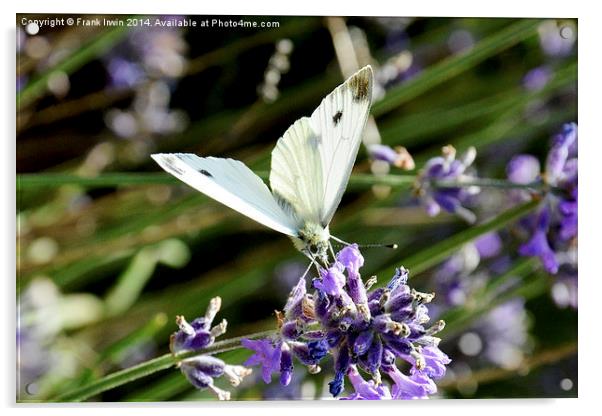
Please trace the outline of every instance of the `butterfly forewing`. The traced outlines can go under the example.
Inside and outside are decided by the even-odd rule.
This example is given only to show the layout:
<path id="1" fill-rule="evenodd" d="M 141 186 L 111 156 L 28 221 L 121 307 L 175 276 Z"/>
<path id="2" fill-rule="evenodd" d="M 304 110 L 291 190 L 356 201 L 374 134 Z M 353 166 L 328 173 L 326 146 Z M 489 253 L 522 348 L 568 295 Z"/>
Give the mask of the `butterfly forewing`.
<path id="1" fill-rule="evenodd" d="M 299 226 L 295 214 L 285 205 L 281 205 L 271 193 L 263 181 L 245 165 L 241 162 L 236 160 L 211 157 L 202 158 L 192 154 L 153 154 L 153 159 L 165 170 L 190 186 L 223 204 L 268 227 L 285 234 L 296 237 Z"/>

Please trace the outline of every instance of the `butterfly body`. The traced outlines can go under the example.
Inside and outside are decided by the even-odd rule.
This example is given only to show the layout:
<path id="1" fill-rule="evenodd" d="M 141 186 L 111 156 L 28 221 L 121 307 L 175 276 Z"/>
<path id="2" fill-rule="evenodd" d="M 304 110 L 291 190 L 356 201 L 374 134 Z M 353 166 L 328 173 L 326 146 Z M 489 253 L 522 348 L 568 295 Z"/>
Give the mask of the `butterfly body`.
<path id="1" fill-rule="evenodd" d="M 327 264 L 328 260 L 328 255 L 330 235 L 328 226 L 324 227 L 319 224 L 308 222 L 303 225 L 299 230 L 298 237 L 291 237 L 292 240 L 295 247 L 304 254 L 311 259 L 315 259 L 322 264 Z"/>
<path id="2" fill-rule="evenodd" d="M 272 152 L 271 169 L 269 178 L 270 188 L 243 163 L 235 160 L 212 157 L 201 157 L 191 154 L 157 154 L 151 155 L 162 168 L 189 185 L 221 203 L 268 227 L 291 237 L 296 248 L 311 259 L 325 265 L 328 261 L 330 233 L 329 224 L 342 198 L 361 143 L 361 138 L 368 116 L 372 98 L 373 73 L 369 65 L 357 72 L 325 97 L 310 117 L 302 117 L 286 130 Z"/>

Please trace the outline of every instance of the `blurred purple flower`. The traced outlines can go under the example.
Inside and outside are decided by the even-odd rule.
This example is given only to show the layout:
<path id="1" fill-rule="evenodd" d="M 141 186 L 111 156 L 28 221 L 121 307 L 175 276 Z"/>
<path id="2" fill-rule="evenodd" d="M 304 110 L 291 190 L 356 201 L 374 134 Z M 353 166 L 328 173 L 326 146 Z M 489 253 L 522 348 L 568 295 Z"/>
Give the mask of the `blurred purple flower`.
<path id="1" fill-rule="evenodd" d="M 481 259 L 491 258 L 497 256 L 501 251 L 503 243 L 498 233 L 494 232 L 489 232 L 478 237 L 474 242 L 475 247 L 476 247 Z"/>
<path id="2" fill-rule="evenodd" d="M 412 157 L 404 147 L 399 146 L 394 149 L 389 146 L 380 144 L 372 144 L 367 146 L 368 153 L 372 159 L 383 161 L 398 168 L 406 170 L 411 170 L 415 168 L 414 162 Z"/>
<path id="3" fill-rule="evenodd" d="M 470 223 L 475 221 L 475 214 L 463 206 L 470 198 L 480 192 L 480 188 L 473 186 L 442 186 L 444 182 L 458 183 L 471 181 L 475 177 L 467 171 L 476 157 L 476 151 L 473 147 L 469 148 L 461 158 L 456 159 L 456 150 L 451 146 L 444 146 L 443 151 L 443 156 L 433 158 L 426 162 L 417 179 L 415 191 L 425 208 L 429 216 L 437 216 L 442 209 L 448 212 L 457 214 Z"/>
<path id="4" fill-rule="evenodd" d="M 538 28 L 540 45 L 544 53 L 553 57 L 563 57 L 571 55 L 576 38 L 576 28 L 570 23 L 565 23 L 559 24 L 559 22 L 553 19 L 549 19 L 542 23 Z"/>
<path id="5" fill-rule="evenodd" d="M 469 51 L 473 48 L 475 44 L 475 40 L 473 34 L 469 30 L 463 29 L 455 29 L 450 35 L 447 41 L 447 44 L 450 50 L 454 54 L 458 54 L 465 53 Z"/>
<path id="6" fill-rule="evenodd" d="M 527 72 L 523 78 L 522 83 L 524 88 L 529 91 L 538 91 L 544 88 L 552 78 L 552 72 L 550 68 L 546 66 L 541 66 L 533 69 Z"/>
<path id="7" fill-rule="evenodd" d="M 513 157 L 508 164 L 506 168 L 507 177 L 511 182 L 519 184 L 527 184 L 534 183 L 539 177 L 541 168 L 538 159 L 531 155 L 525 154 L 520 154 Z"/>
<path id="8" fill-rule="evenodd" d="M 528 332 L 529 322 L 525 308 L 525 301 L 519 298 L 515 298 L 493 309 L 481 320 L 475 325 L 474 330 L 483 338 L 484 346 L 484 355 L 487 360 L 498 365 L 503 368 L 511 369 L 515 369 L 521 364 L 525 349 L 528 348 Z"/>
<path id="9" fill-rule="evenodd" d="M 110 79 L 110 85 L 115 88 L 120 89 L 133 88 L 146 80 L 146 76 L 142 67 L 137 63 L 123 58 L 119 56 L 116 56 L 109 59 L 107 65 L 107 69 Z"/>
<path id="10" fill-rule="evenodd" d="M 529 215 L 521 220 L 520 224 L 530 235 L 527 242 L 521 245 L 519 249 L 520 254 L 526 256 L 536 256 L 540 258 L 546 270 L 555 275 L 559 268 L 557 253 L 565 249 L 566 244 L 571 244 L 577 238 L 578 226 L 578 201 L 577 124 L 568 122 L 557 135 L 553 138 L 551 147 L 546 159 L 545 172 L 539 174 L 539 162 L 531 155 L 519 155 L 514 157 L 507 166 L 507 173 L 510 180 L 514 182 L 523 184 L 533 182 L 538 178 L 542 178 L 546 186 L 550 187 L 550 191 L 545 193 L 537 213 Z M 522 191 L 522 200 L 530 198 L 530 194 Z"/>
<path id="11" fill-rule="evenodd" d="M 16 91 L 18 92 L 20 91 L 27 85 L 28 81 L 28 77 L 25 75 L 17 75 L 16 80 Z"/>
<path id="12" fill-rule="evenodd" d="M 443 300 L 446 306 L 454 306 L 463 305 L 468 300 L 472 293 L 480 288 L 484 283 L 483 278 L 478 274 L 474 273 L 482 260 L 496 257 L 502 251 L 502 243 L 501 239 L 497 233 L 492 232 L 483 235 L 471 243 L 466 244 L 459 250 L 444 261 L 434 274 L 434 280 L 439 300 Z"/>
<path id="13" fill-rule="evenodd" d="M 561 268 L 561 271 L 557 280 L 553 285 L 551 292 L 553 300 L 559 307 L 563 308 L 570 307 L 577 310 L 578 304 L 578 280 L 576 270 L 572 273 L 568 272 L 563 273 Z"/>
<path id="14" fill-rule="evenodd" d="M 536 224 L 537 224 L 530 240 L 520 246 L 519 253 L 524 256 L 535 256 L 539 257 L 546 270 L 554 275 L 558 270 L 558 263 L 556 260 L 555 254 L 550 246 L 547 235 L 550 222 L 550 213 L 548 207 L 543 207 L 540 211 L 536 219 Z"/>

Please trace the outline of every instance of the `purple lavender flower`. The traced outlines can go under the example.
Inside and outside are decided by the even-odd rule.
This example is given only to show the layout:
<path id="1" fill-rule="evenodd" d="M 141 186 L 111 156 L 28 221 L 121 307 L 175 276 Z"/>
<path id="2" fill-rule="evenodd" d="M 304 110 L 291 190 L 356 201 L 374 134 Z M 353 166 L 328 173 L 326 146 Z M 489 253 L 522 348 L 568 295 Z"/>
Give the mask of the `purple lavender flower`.
<path id="1" fill-rule="evenodd" d="M 465 304 L 470 295 L 481 288 L 485 282 L 483 277 L 479 274 L 474 274 L 481 260 L 493 258 L 501 252 L 502 247 L 502 243 L 501 239 L 497 233 L 493 232 L 482 235 L 471 243 L 466 244 L 459 250 L 447 259 L 434 273 L 434 280 L 437 292 L 443 295 L 438 299 L 442 299 L 446 306 L 456 306 Z"/>
<path id="2" fill-rule="evenodd" d="M 214 385 L 214 379 L 223 376 L 227 378 L 233 386 L 238 386 L 245 376 L 251 374 L 251 370 L 243 366 L 226 364 L 223 360 L 207 355 L 200 355 L 182 360 L 179 364 L 180 369 L 189 382 L 198 389 L 209 389 L 221 400 L 230 400 L 230 392 L 219 388 Z M 178 316 L 176 320 L 179 330 L 170 337 L 170 349 L 174 355 L 189 351 L 195 351 L 204 349 L 212 345 L 217 337 L 226 332 L 227 322 L 224 318 L 220 324 L 211 327 L 213 321 L 221 306 L 221 298 L 217 297 L 211 299 L 205 315 L 188 323 L 183 316 Z"/>
<path id="3" fill-rule="evenodd" d="M 133 88 L 146 80 L 146 75 L 142 67 L 138 63 L 125 59 L 120 56 L 115 56 L 108 60 L 107 64 L 107 69 L 110 79 L 111 86 L 118 89 Z"/>
<path id="4" fill-rule="evenodd" d="M 503 244 L 502 240 L 497 232 L 489 232 L 475 239 L 474 244 L 478 252 L 481 259 L 485 259 L 492 258 L 496 256 L 501 252 Z"/>
<path id="5" fill-rule="evenodd" d="M 533 69 L 527 72 L 523 78 L 522 83 L 524 88 L 529 91 L 538 91 L 544 88 L 548 83 L 552 77 L 552 72 L 550 68 L 546 66 L 541 66 Z"/>
<path id="6" fill-rule="evenodd" d="M 561 268 L 557 281 L 553 285 L 551 292 L 552 298 L 557 305 L 562 308 L 570 307 L 574 309 L 578 308 L 578 282 L 576 270 L 569 271 L 565 271 Z"/>
<path id="7" fill-rule="evenodd" d="M 476 157 L 476 151 L 472 146 L 460 159 L 456 159 L 456 150 L 450 145 L 443 148 L 441 157 L 436 157 L 429 160 L 419 174 L 415 188 L 415 192 L 424 206 L 429 216 L 437 216 L 442 209 L 450 213 L 454 213 L 471 223 L 476 219 L 474 213 L 463 206 L 470 197 L 480 192 L 479 188 L 475 186 L 460 186 L 456 187 L 440 186 L 445 182 L 469 182 L 475 177 L 467 172 Z"/>
<path id="8" fill-rule="evenodd" d="M 280 384 L 286 386 L 290 383 L 294 368 L 293 363 L 293 356 L 304 364 L 308 366 L 311 372 L 316 372 L 320 371 L 317 364 L 327 353 L 327 346 L 325 341 L 317 338 L 323 337 L 323 333 L 307 334 L 310 340 L 306 342 L 298 342 L 297 340 L 301 335 L 300 325 L 304 322 L 310 322 L 313 316 L 309 309 L 311 300 L 306 291 L 306 280 L 302 277 L 297 284 L 291 291 L 284 310 L 284 315 L 279 314 L 280 333 L 277 337 L 257 340 L 244 339 L 241 345 L 255 352 L 244 364 L 249 366 L 262 365 L 262 376 L 265 383 L 271 383 L 272 373 L 280 373 Z"/>
<path id="9" fill-rule="evenodd" d="M 367 146 L 368 153 L 372 159 L 383 161 L 398 168 L 405 170 L 411 170 L 415 168 L 415 165 L 412 157 L 405 147 L 399 146 L 392 148 L 389 146 L 381 144 L 372 144 Z"/>
<path id="10" fill-rule="evenodd" d="M 407 286 L 408 271 L 401 267 L 387 286 L 368 292 L 369 287 L 376 282 L 372 278 L 368 283 L 368 290 L 359 273 L 364 260 L 356 245 L 350 245 L 341 250 L 327 268 L 320 268 L 319 277 L 313 280 L 314 294 L 307 293 L 305 279 L 301 279 L 291 292 L 283 313 L 279 314 L 279 334 L 271 339 L 243 341 L 243 345 L 255 351 L 246 365 L 262 365 L 263 381 L 270 382 L 273 373 L 280 372 L 280 384 L 285 385 L 290 382 L 293 369 L 293 357 L 308 367 L 311 374 L 320 371 L 319 363 L 329 354 L 334 358 L 334 377 L 328 386 L 332 396 L 339 396 L 345 389 L 345 377 L 349 378 L 356 391 L 346 399 L 368 399 L 391 398 L 396 399 L 425 398 L 437 391 L 433 380 L 445 375 L 445 366 L 451 361 L 437 346 L 440 340 L 433 335 L 443 329 L 444 323 L 440 321 L 429 327 L 425 327 L 429 320 L 427 305 L 435 295 L 415 291 Z M 404 361 L 410 366 L 409 374 L 402 373 L 396 366 L 396 358 Z M 382 383 L 381 371 L 388 375 L 394 384 L 391 391 Z M 365 381 L 358 371 L 364 371 L 372 380 Z"/>
<path id="11" fill-rule="evenodd" d="M 402 399 L 406 400 L 411 399 L 426 399 L 430 395 L 437 393 L 437 388 L 433 380 L 421 372 L 413 372 L 410 376 L 403 374 L 396 366 L 390 366 L 385 369 L 385 371 L 394 382 L 392 389 L 392 395 L 394 399 Z"/>
<path id="12" fill-rule="evenodd" d="M 208 307 L 205 316 L 195 319 L 192 323 L 188 323 L 183 316 L 177 316 L 176 321 L 180 330 L 173 334 L 170 340 L 170 349 L 174 355 L 183 351 L 198 350 L 206 348 L 214 343 L 216 337 L 220 336 L 226 332 L 227 322 L 224 318 L 219 325 L 211 327 L 213 321 L 221 306 L 221 297 L 216 297 L 211 299 Z"/>
<path id="13" fill-rule="evenodd" d="M 548 183 L 555 186 L 572 185 L 573 180 L 576 186 L 577 174 L 577 165 L 576 161 L 577 145 L 577 125 L 574 123 L 566 123 L 563 127 L 562 131 L 554 137 L 551 148 L 546 159 L 545 172 L 545 178 Z"/>
<path id="14" fill-rule="evenodd" d="M 245 363 L 246 366 L 252 366 L 261 365 L 262 369 L 262 378 L 265 383 L 270 383 L 271 381 L 272 374 L 280 370 L 281 350 L 281 343 L 274 344 L 273 340 L 267 339 L 258 340 L 242 339 L 242 346 L 255 352 Z"/>
<path id="15" fill-rule="evenodd" d="M 476 355 L 482 352 L 483 356 L 486 360 L 506 369 L 516 369 L 521 364 L 525 351 L 528 347 L 528 331 L 529 323 L 524 300 L 517 297 L 494 308 L 475 324 L 472 330 L 462 336 L 459 341 L 461 349 L 468 355 Z"/>
<path id="16" fill-rule="evenodd" d="M 553 274 L 555 274 L 558 270 L 558 263 L 556 260 L 555 254 L 550 245 L 547 234 L 550 222 L 550 211 L 545 205 L 540 211 L 536 219 L 536 224 L 534 232 L 530 240 L 520 246 L 519 253 L 524 256 L 535 256 L 539 257 L 546 270 Z"/>
<path id="17" fill-rule="evenodd" d="M 157 27 L 133 30 L 124 42 L 109 54 L 106 60 L 107 70 L 111 81 L 111 85 L 118 88 L 135 87 L 148 79 L 171 78 L 177 78 L 182 75 L 186 64 L 185 54 L 187 50 L 187 45 L 184 39 L 182 29 L 171 27 Z"/>
<path id="18" fill-rule="evenodd" d="M 493 363 L 504 368 L 515 368 L 522 360 L 523 352 L 527 347 L 528 320 L 522 299 L 514 299 L 492 309 L 468 330 L 457 338 L 457 347 L 462 354 L 469 357 L 477 357 L 482 360 Z M 490 278 L 490 270 L 497 265 L 502 248 L 502 241 L 498 233 L 490 233 L 482 236 L 472 243 L 466 245 L 446 261 L 436 272 L 434 276 L 438 293 L 442 294 L 433 311 L 438 313 L 460 305 L 470 306 L 485 287 Z M 424 347 L 423 352 L 427 365 L 434 374 L 445 371 L 445 367 L 437 365 L 438 361 L 437 351 L 426 351 Z M 492 299 L 500 295 L 517 282 L 511 281 L 501 285 L 490 295 Z M 485 259 L 492 259 L 494 263 L 490 263 L 479 271 L 480 262 Z"/>
<path id="19" fill-rule="evenodd" d="M 540 177 L 540 164 L 537 158 L 531 155 L 525 154 L 520 154 L 513 157 L 508 164 L 506 168 L 506 173 L 509 180 L 514 183 L 521 184 L 528 184 L 533 183 Z"/>
<path id="20" fill-rule="evenodd" d="M 187 116 L 182 110 L 170 110 L 169 103 L 171 94 L 170 90 L 183 74 L 187 63 L 185 56 L 187 45 L 183 37 L 183 31 L 175 27 L 156 27 L 152 28 L 138 28 L 130 32 L 125 40 L 115 48 L 104 59 L 110 88 L 119 89 L 135 89 L 135 98 L 130 109 L 126 110 L 114 109 L 108 111 L 105 118 L 107 126 L 117 135 L 126 139 L 147 137 L 151 134 L 168 134 L 181 131 L 187 125 Z M 166 20 L 173 21 L 183 18 L 167 16 Z"/>
<path id="21" fill-rule="evenodd" d="M 342 397 L 341 400 L 388 400 L 393 398 L 390 391 L 389 387 L 382 383 L 377 383 L 373 380 L 366 381 L 360 374 L 355 365 L 350 365 L 347 376 L 355 391 L 347 397 Z"/>
<path id="22" fill-rule="evenodd" d="M 566 250 L 566 245 L 575 244 L 577 238 L 578 224 L 578 189 L 577 158 L 577 125 L 573 123 L 567 123 L 563 127 L 561 132 L 554 137 L 551 147 L 546 159 L 545 172 L 539 173 L 539 162 L 531 155 L 518 155 L 511 160 L 507 168 L 508 177 L 512 182 L 524 184 L 534 182 L 541 178 L 549 189 L 545 194 L 536 213 L 528 216 L 521 221 L 521 225 L 529 235 L 528 240 L 520 246 L 519 251 L 521 255 L 539 257 L 546 270 L 555 275 L 559 269 L 559 263 L 557 259 L 557 253 Z M 530 198 L 530 192 L 522 191 L 516 199 L 523 200 Z"/>
<path id="23" fill-rule="evenodd" d="M 570 307 L 576 309 L 578 305 L 578 280 L 577 257 L 577 247 L 574 245 L 570 245 L 567 250 L 557 254 L 559 265 L 559 269 L 556 280 L 552 287 L 551 294 L 554 301 L 559 307 L 563 308 Z"/>
<path id="24" fill-rule="evenodd" d="M 559 25 L 557 21 L 550 19 L 541 24 L 538 29 L 539 35 L 540 45 L 544 53 L 550 56 L 557 57 L 564 57 L 571 54 L 576 38 L 576 29 L 574 25 L 569 23 L 564 23 L 563 25 Z"/>

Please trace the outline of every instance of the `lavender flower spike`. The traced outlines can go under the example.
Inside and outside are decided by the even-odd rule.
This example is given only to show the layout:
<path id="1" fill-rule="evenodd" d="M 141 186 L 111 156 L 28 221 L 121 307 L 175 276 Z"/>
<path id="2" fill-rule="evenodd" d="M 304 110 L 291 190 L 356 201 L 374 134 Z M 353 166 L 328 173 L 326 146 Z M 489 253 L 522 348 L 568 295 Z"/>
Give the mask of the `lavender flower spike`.
<path id="1" fill-rule="evenodd" d="M 219 388 L 214 385 L 214 379 L 225 375 L 234 387 L 238 386 L 244 377 L 251 374 L 252 370 L 242 366 L 234 366 L 225 364 L 223 360 L 210 356 L 203 355 L 189 359 L 183 360 L 180 364 L 181 371 L 185 375 L 189 382 L 199 389 L 209 389 L 217 396 L 219 400 L 230 400 L 230 392 Z"/>
<path id="2" fill-rule="evenodd" d="M 329 355 L 334 358 L 334 376 L 329 383 L 329 390 L 334 397 L 342 395 L 346 388 L 344 379 L 348 379 L 355 392 L 343 399 L 360 400 L 425 398 L 437 391 L 433 380 L 443 377 L 450 360 L 438 347 L 440 339 L 434 336 L 445 327 L 443 320 L 427 326 L 429 319 L 427 306 L 435 294 L 418 292 L 407 285 L 408 271 L 401 266 L 387 285 L 370 291 L 366 287 L 376 283 L 373 277 L 365 284 L 359 272 L 365 261 L 356 244 L 352 244 L 341 250 L 331 264 L 319 269 L 319 277 L 313 279 L 314 293 L 306 293 L 304 278 L 293 288 L 283 313 L 277 313 L 279 333 L 273 338 L 258 340 L 244 340 L 242 345 L 254 351 L 246 365 L 261 365 L 264 381 L 270 382 L 273 373 L 280 372 L 280 383 L 285 385 L 291 382 L 293 358 L 307 366 L 309 374 L 320 371 L 320 362 Z M 410 367 L 407 375 L 396 367 L 397 359 L 407 362 Z M 383 371 L 394 384 L 391 391 L 382 378 Z M 360 372 L 368 376 L 367 381 Z"/>
<path id="3" fill-rule="evenodd" d="M 546 159 L 545 172 L 539 172 L 540 168 L 538 160 L 531 155 L 516 155 L 507 166 L 507 175 L 512 182 L 525 184 L 541 179 L 547 186 L 542 198 L 538 211 L 522 219 L 519 225 L 528 237 L 528 241 L 522 244 L 519 249 L 520 254 L 524 256 L 535 256 L 539 257 L 546 270 L 553 275 L 559 272 L 560 264 L 558 257 L 570 251 L 577 243 L 578 223 L 578 188 L 577 123 L 566 123 L 558 134 L 554 136 L 551 147 Z M 518 194 L 512 194 L 516 200 L 529 200 L 532 196 L 530 192 L 522 191 Z"/>
<path id="4" fill-rule="evenodd" d="M 191 350 L 197 350 L 205 348 L 212 344 L 216 337 L 226 333 L 227 322 L 224 318 L 218 325 L 211 327 L 213 321 L 221 306 L 221 297 L 216 297 L 211 300 L 204 317 L 199 317 L 189 324 L 183 316 L 176 316 L 176 322 L 180 329 L 170 339 L 170 349 L 174 354 L 182 351 Z"/>
<path id="5" fill-rule="evenodd" d="M 442 209 L 450 213 L 456 214 L 472 224 L 476 219 L 474 213 L 463 206 L 470 198 L 480 192 L 480 188 L 473 186 L 437 186 L 437 182 L 447 182 L 454 183 L 469 182 L 475 177 L 469 173 L 469 168 L 472 164 L 476 156 L 476 151 L 474 147 L 470 147 L 460 158 L 456 159 L 456 151 L 453 146 L 449 145 L 442 148 L 442 156 L 433 158 L 428 161 L 418 176 L 415 185 L 415 194 L 419 197 L 429 216 L 437 216 Z"/>
<path id="6" fill-rule="evenodd" d="M 214 379 L 223 376 L 229 380 L 232 386 L 238 386 L 245 377 L 252 373 L 251 369 L 238 365 L 229 365 L 220 359 L 207 355 L 200 355 L 180 361 L 178 365 L 181 371 L 190 383 L 198 389 L 209 389 L 221 400 L 230 400 L 230 392 L 219 388 L 214 385 Z M 211 300 L 204 316 L 196 319 L 189 324 L 183 316 L 178 316 L 176 320 L 179 330 L 170 337 L 170 349 L 174 355 L 187 351 L 193 351 L 202 350 L 211 346 L 217 337 L 226 332 L 227 322 L 224 318 L 220 324 L 210 327 L 221 305 L 221 298 L 216 297 Z"/>

